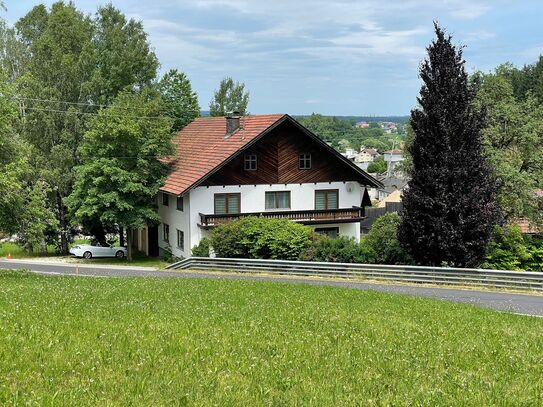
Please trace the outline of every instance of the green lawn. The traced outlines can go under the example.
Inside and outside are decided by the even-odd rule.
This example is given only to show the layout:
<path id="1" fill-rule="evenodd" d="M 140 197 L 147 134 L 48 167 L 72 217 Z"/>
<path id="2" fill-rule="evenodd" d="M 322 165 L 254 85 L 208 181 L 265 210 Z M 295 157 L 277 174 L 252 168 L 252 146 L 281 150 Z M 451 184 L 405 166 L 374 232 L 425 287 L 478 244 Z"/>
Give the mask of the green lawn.
<path id="1" fill-rule="evenodd" d="M 40 257 L 51 256 L 55 255 L 55 251 L 53 246 L 49 246 L 46 252 L 37 251 L 30 253 L 26 251 L 19 245 L 15 243 L 5 242 L 7 243 L 0 243 L 0 258 L 10 255 L 14 258 L 19 258 Z"/>
<path id="2" fill-rule="evenodd" d="M 543 320 L 500 313 L 459 304 L 338 288 L 288 284 L 220 280 L 47 277 L 5 271 L 0 273 L 0 404 L 96 406 L 101 405 L 195 405 L 200 406 L 317 405 L 335 406 L 354 405 L 540 405 L 543 401 Z"/>

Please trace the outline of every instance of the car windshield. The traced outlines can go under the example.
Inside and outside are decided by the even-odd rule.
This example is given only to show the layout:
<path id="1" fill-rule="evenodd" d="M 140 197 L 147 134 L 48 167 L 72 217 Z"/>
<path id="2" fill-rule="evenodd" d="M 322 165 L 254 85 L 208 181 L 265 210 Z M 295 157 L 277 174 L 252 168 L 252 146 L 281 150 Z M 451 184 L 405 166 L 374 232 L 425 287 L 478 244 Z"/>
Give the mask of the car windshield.
<path id="1" fill-rule="evenodd" d="M 96 247 L 112 247 L 109 244 L 105 243 L 96 242 L 92 242 L 91 245 L 91 246 Z"/>

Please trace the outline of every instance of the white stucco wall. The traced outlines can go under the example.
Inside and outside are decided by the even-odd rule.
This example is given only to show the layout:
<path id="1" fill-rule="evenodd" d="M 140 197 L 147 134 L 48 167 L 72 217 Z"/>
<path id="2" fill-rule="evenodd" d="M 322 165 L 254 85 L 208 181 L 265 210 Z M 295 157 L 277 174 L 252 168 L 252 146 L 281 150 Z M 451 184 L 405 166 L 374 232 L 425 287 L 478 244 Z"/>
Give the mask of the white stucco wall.
<path id="1" fill-rule="evenodd" d="M 163 239 L 163 224 L 169 224 L 169 243 L 172 254 L 178 257 L 190 257 L 191 241 L 190 243 L 191 229 L 192 225 L 189 221 L 190 217 L 190 201 L 188 197 L 184 197 L 184 206 L 183 211 L 177 210 L 176 195 L 169 195 L 169 206 L 164 206 L 162 203 L 162 198 L 159 194 L 158 201 L 158 212 L 163 222 L 159 226 L 158 231 L 159 235 L 158 237 L 159 247 L 163 249 L 167 248 L 167 244 Z M 180 230 L 184 232 L 184 251 L 177 247 L 177 230 Z M 193 227 L 197 228 L 196 223 Z"/>
<path id="2" fill-rule="evenodd" d="M 246 185 L 198 187 L 189 192 L 191 211 L 190 215 L 191 247 L 195 246 L 204 237 L 210 233 L 196 226 L 200 221 L 199 213 L 208 214 L 214 214 L 214 193 L 241 193 L 241 213 L 265 212 L 265 192 L 272 191 L 291 191 L 291 210 L 315 210 L 315 190 L 334 189 L 339 190 L 339 208 L 350 208 L 361 205 L 364 188 L 357 182 L 327 182 L 323 183 Z M 336 225 L 311 225 L 315 227 L 339 227 L 340 235 L 348 236 L 360 239 L 359 223 L 345 223 Z"/>

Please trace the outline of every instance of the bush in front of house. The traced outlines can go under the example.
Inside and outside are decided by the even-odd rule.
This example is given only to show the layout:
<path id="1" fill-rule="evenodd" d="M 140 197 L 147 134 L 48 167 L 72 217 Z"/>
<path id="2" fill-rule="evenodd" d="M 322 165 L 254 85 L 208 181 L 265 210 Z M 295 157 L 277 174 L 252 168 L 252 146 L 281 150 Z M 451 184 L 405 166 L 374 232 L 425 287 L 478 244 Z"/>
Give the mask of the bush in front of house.
<path id="1" fill-rule="evenodd" d="M 495 226 L 493 233 L 493 237 L 489 246 L 485 262 L 480 266 L 483 268 L 506 270 L 543 271 L 543 245 L 541 241 L 522 234 L 520 226 L 516 225 L 510 225 L 505 227 Z"/>
<path id="2" fill-rule="evenodd" d="M 292 222 L 287 219 L 272 219 L 261 217 L 245 217 L 219 226 L 212 231 L 211 238 L 211 245 L 217 257 L 236 258 L 250 258 L 296 260 L 303 251 L 310 247 L 314 239 L 314 231 L 309 227 Z"/>
<path id="3" fill-rule="evenodd" d="M 360 244 L 357 243 L 353 238 L 341 237 L 333 238 L 326 236 L 322 236 L 318 235 L 314 240 L 312 245 L 302 252 L 300 256 L 300 260 L 307 261 L 332 262 L 345 263 L 362 263 L 367 262 L 367 256 Z"/>
<path id="4" fill-rule="evenodd" d="M 395 213 L 388 213 L 378 218 L 372 226 L 369 232 L 361 241 L 361 250 L 365 254 L 368 263 L 383 264 L 412 264 L 412 260 L 401 246 L 397 237 L 397 232 L 401 219 L 400 214 Z"/>
<path id="5" fill-rule="evenodd" d="M 210 251 L 211 241 L 209 238 L 205 237 L 203 238 L 202 238 L 198 245 L 195 245 L 192 249 L 192 256 L 195 257 L 210 257 Z"/>

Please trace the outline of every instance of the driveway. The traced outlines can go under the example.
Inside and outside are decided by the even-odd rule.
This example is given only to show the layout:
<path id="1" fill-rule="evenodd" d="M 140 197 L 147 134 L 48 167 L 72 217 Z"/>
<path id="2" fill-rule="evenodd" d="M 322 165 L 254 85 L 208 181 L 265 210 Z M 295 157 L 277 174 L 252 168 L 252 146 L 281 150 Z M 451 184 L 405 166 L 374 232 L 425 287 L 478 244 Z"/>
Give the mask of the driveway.
<path id="1" fill-rule="evenodd" d="M 408 295 L 419 296 L 470 304 L 483 307 L 520 314 L 543 317 L 543 296 L 528 293 L 524 294 L 509 293 L 497 291 L 480 291 L 469 289 L 443 288 L 400 284 L 384 284 L 346 280 L 334 280 L 314 278 L 244 274 L 197 271 L 165 271 L 141 267 L 94 265 L 82 265 L 15 260 L 0 260 L 0 269 L 24 269 L 45 275 L 61 275 L 107 277 L 144 277 L 167 278 L 194 278 L 227 279 L 299 283 L 314 285 L 322 285 L 364 290 L 370 290 Z"/>

